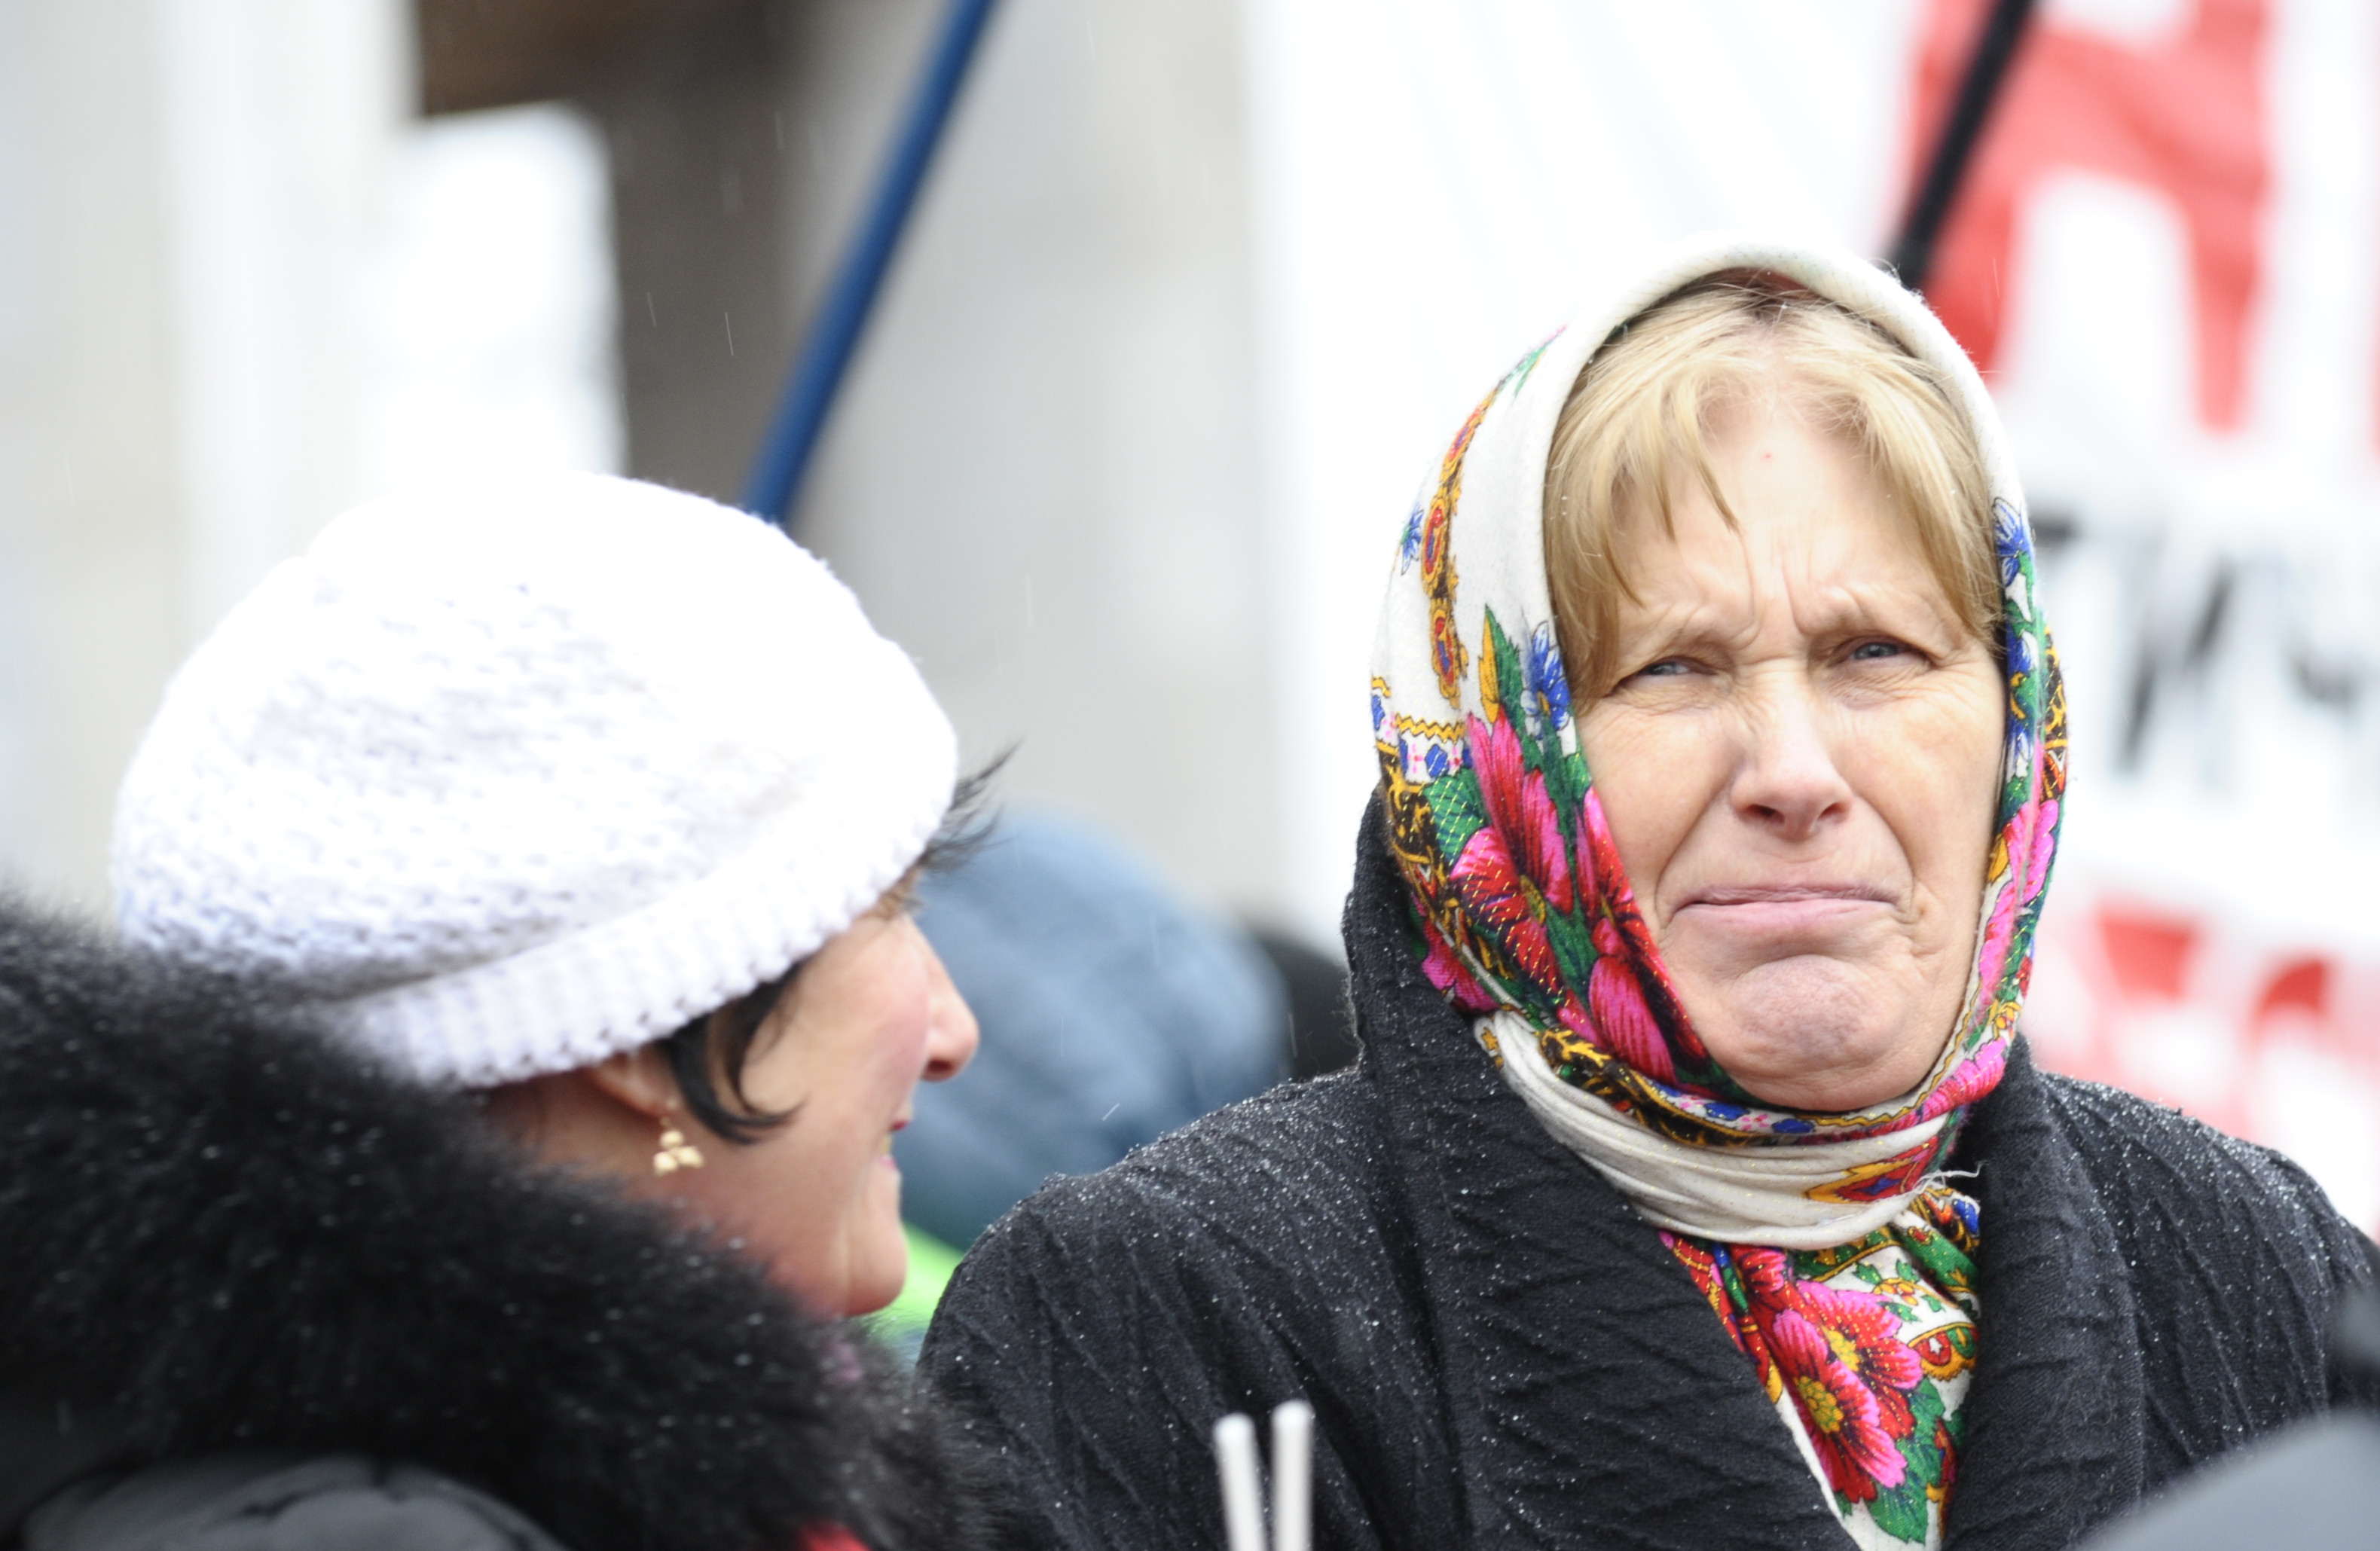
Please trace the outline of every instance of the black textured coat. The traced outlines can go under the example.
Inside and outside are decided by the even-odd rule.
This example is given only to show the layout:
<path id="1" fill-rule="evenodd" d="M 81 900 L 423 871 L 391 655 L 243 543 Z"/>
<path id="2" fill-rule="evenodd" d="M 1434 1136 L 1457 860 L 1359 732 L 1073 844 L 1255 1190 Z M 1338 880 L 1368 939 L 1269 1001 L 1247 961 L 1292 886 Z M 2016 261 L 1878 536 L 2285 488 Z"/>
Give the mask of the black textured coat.
<path id="1" fill-rule="evenodd" d="M 1347 930 L 1364 1059 L 1354 1073 L 1285 1088 L 1197 1122 L 1099 1175 L 1050 1184 L 985 1235 L 962 1266 L 926 1342 L 921 1370 L 1002 1453 L 1035 1521 L 1017 1545 L 1147 1551 L 1220 1545 L 1221 1520 L 1208 1432 L 1218 1416 L 1305 1395 L 1316 1405 L 1315 1537 L 1319 1547 L 1444 1551 L 1455 1546 L 1840 1547 L 1850 1543 L 1744 1360 L 1661 1240 L 1602 1179 L 1540 1129 L 1418 970 L 1376 813 L 1366 826 Z M 2197 1462 L 2332 1402 L 2341 1391 L 2325 1334 L 2340 1290 L 2371 1279 L 2373 1247 L 2289 1162 L 2123 1093 L 2039 1072 L 2020 1045 L 2000 1088 L 1975 1109 L 1960 1147 L 1982 1206 L 1980 1352 L 1947 1529 L 1950 1546 L 2060 1547 Z"/>
<path id="2" fill-rule="evenodd" d="M 807 1526 L 841 1523 L 879 1551 L 946 1551 L 985 1541 L 962 1451 L 849 1335 L 804 1317 L 748 1264 L 596 1185 L 534 1171 L 459 1101 L 376 1075 L 326 1042 L 212 984 L 112 951 L 69 930 L 0 910 L 0 1545 L 10 1545 L 30 1506 L 73 1486 L 76 1499 L 152 1477 L 244 1479 L 287 1469 L 350 1504 L 370 1496 L 374 1528 L 345 1527 L 349 1545 L 524 1544 L 504 1504 L 573 1551 L 795 1551 Z M 209 1546 L 273 1543 L 261 1519 L 249 1540 L 225 1529 Z M 100 1544 L 145 1544 L 132 1527 Z"/>

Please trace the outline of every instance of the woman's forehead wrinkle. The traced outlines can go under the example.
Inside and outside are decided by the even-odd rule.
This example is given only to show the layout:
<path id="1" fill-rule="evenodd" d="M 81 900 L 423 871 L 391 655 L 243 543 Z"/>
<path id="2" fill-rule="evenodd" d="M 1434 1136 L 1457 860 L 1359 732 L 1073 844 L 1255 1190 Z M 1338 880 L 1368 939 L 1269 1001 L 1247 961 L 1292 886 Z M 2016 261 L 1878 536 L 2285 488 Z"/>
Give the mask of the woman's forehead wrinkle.
<path id="1" fill-rule="evenodd" d="M 1680 551 L 1675 563 L 1645 566 L 1638 581 L 1642 600 L 1627 607 L 1622 615 L 1622 636 L 1633 646 L 1684 647 L 1699 643 L 1742 648 L 1758 636 L 1761 623 L 1758 603 L 1748 570 L 1706 560 L 1701 564 Z"/>
<path id="2" fill-rule="evenodd" d="M 1911 588 L 1893 578 L 1814 578 L 1799 585 L 1788 584 L 1788 604 L 1799 633 L 1816 639 L 1871 631 L 1904 636 L 1916 631 L 1938 627 L 1948 605 L 1925 595 L 1937 589 Z"/>
<path id="3" fill-rule="evenodd" d="M 1937 639 L 1953 632 L 1956 610 L 1907 530 L 1892 524 L 1882 532 L 1850 514 L 1828 513 L 1769 527 L 1755 543 L 1763 553 L 1745 555 L 1747 573 L 1789 610 L 1796 629 L 1812 637 L 1869 628 L 1904 636 L 1922 629 Z"/>
<path id="4" fill-rule="evenodd" d="M 1795 640 L 1827 639 L 1870 631 L 1903 637 L 1930 649 L 1949 650 L 1958 634 L 1955 610 L 1920 556 L 1878 551 L 1839 528 L 1833 541 L 1782 542 L 1783 532 L 1755 524 L 1741 534 L 1720 528 L 1690 527 L 1676 544 L 1637 556 L 1637 599 L 1621 608 L 1621 632 L 1631 649 L 1656 650 L 1704 644 L 1745 652 L 1782 633 Z"/>
<path id="5" fill-rule="evenodd" d="M 1813 578 L 1794 600 L 1803 629 L 1813 636 L 1870 629 L 1899 636 L 1944 653 L 1954 648 L 1964 634 L 1956 607 L 1921 555 L 1911 550 L 1898 553 L 1880 543 L 1865 547 L 1864 552 L 1848 551 L 1831 575 Z"/>
<path id="6" fill-rule="evenodd" d="M 1643 566 L 1639 583 L 1646 603 L 1633 614 L 1632 632 L 1676 643 L 1696 640 L 1746 650 L 1782 624 L 1801 625 L 1805 599 L 1815 591 L 1837 590 L 1808 576 L 1807 556 L 1777 556 L 1747 534 L 1714 528 L 1693 533 L 1663 558 L 1670 563 Z"/>

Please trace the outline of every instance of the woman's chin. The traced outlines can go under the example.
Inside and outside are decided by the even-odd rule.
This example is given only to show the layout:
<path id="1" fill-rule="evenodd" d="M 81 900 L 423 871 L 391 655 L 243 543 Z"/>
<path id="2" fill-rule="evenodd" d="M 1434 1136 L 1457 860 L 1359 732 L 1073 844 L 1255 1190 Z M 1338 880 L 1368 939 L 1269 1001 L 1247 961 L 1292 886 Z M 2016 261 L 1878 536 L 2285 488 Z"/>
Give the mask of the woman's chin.
<path id="1" fill-rule="evenodd" d="M 876 1313 L 890 1305 L 898 1298 L 906 1279 L 906 1255 L 903 1254 L 897 1269 L 888 1271 L 880 1268 L 868 1274 L 853 1276 L 849 1283 L 839 1313 L 845 1317 L 856 1317 Z"/>
<path id="2" fill-rule="evenodd" d="M 907 1237 L 899 1213 L 897 1188 L 879 1194 L 866 1205 L 864 1220 L 854 1224 L 849 1242 L 849 1261 L 842 1313 L 848 1317 L 877 1312 L 898 1297 L 906 1280 L 908 1266 Z"/>
<path id="3" fill-rule="evenodd" d="M 1936 1021 L 1918 1012 L 1925 988 L 1903 987 L 1836 960 L 1804 957 L 1771 963 L 1730 979 L 1720 990 L 1695 995 L 1689 975 L 1680 975 L 1682 1000 L 1713 1058 L 1747 1092 L 1762 1102 L 1796 1109 L 1828 1112 L 1860 1109 L 1899 1097 L 1922 1080 L 1941 1040 L 1923 1038 L 1917 1025 Z"/>

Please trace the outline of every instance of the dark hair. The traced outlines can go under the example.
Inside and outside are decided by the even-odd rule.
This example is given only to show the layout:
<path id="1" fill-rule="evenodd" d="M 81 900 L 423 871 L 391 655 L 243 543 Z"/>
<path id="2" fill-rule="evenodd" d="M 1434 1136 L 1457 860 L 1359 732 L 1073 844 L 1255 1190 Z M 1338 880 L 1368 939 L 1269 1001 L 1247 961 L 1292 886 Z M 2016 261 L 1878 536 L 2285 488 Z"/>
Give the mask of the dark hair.
<path id="1" fill-rule="evenodd" d="M 802 960 L 743 996 L 692 1020 L 659 1042 L 689 1112 L 704 1126 L 725 1142 L 750 1145 L 790 1119 L 793 1112 L 755 1110 L 743 1090 L 743 1076 L 759 1031 L 808 960 Z M 996 818 L 987 803 L 993 780 L 1008 757 L 1005 753 L 959 780 L 941 825 L 893 891 L 902 893 L 921 874 L 945 871 L 965 862 L 983 847 Z"/>

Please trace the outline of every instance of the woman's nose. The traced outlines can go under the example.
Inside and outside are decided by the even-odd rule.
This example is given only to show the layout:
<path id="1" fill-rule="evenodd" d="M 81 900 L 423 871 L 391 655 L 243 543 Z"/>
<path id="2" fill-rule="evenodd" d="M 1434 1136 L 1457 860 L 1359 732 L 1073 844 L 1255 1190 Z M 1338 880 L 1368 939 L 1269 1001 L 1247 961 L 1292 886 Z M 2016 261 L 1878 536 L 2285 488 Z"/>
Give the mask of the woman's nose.
<path id="1" fill-rule="evenodd" d="M 1852 794 L 1827 734 L 1823 709 L 1810 685 L 1803 682 L 1772 683 L 1763 686 L 1746 721 L 1746 744 L 1730 795 L 1737 811 L 1788 841 L 1805 840 L 1848 810 Z"/>
<path id="2" fill-rule="evenodd" d="M 978 1024 L 933 949 L 920 940 L 930 982 L 929 1036 L 923 1081 L 944 1082 L 963 1070 L 973 1058 L 979 1045 Z"/>

